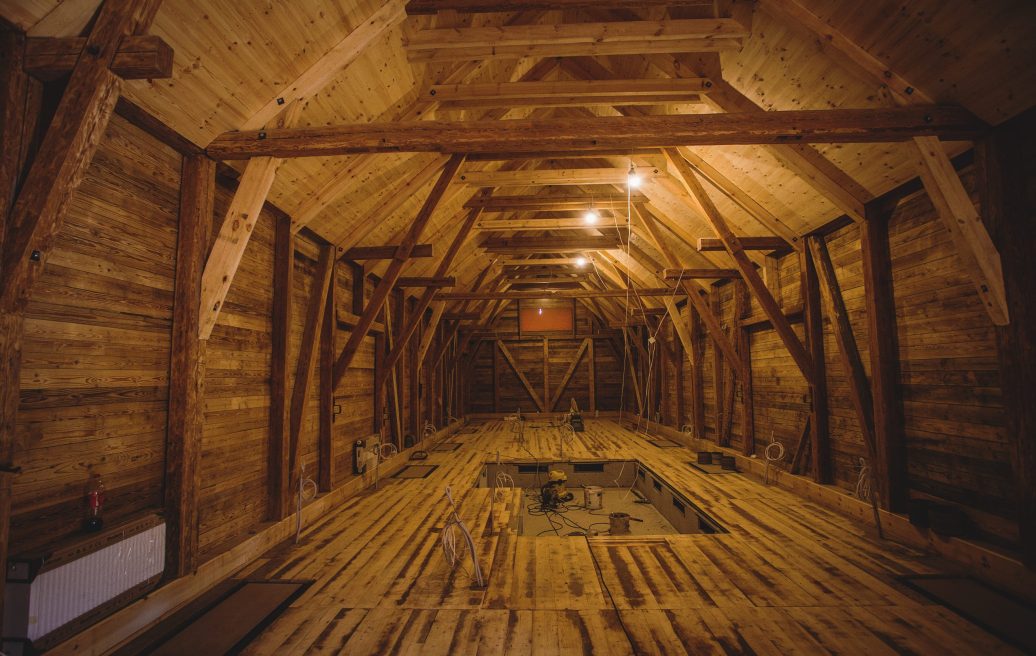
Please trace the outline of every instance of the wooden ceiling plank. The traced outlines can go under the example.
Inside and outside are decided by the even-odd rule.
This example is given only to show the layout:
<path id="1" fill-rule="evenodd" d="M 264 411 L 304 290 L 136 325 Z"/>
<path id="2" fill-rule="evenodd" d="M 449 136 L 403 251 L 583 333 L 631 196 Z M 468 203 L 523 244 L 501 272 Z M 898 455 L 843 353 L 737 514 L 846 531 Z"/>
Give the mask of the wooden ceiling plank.
<path id="1" fill-rule="evenodd" d="M 331 386 L 336 389 L 349 367 L 362 341 L 367 335 L 376 316 L 381 310 L 410 255 L 411 251 L 427 225 L 433 213 L 459 170 L 464 158 L 460 155 L 454 155 L 447 163 L 443 171 L 414 220 L 406 237 L 398 247 L 397 254 L 379 283 L 358 322 L 336 361 Z"/>
<path id="2" fill-rule="evenodd" d="M 731 230 L 727 222 L 705 192 L 691 167 L 682 157 L 677 149 L 667 149 L 665 152 L 676 172 L 680 181 L 684 184 L 690 194 L 701 204 L 706 216 L 740 271 L 744 280 L 752 291 L 761 307 L 792 356 L 807 382 L 811 382 L 814 374 L 811 358 L 796 335 L 747 255 L 738 238 Z M 731 364 L 740 363 L 740 359 L 735 353 L 728 358 Z"/>
<path id="3" fill-rule="evenodd" d="M 694 168 L 698 172 L 718 190 L 747 212 L 762 225 L 784 239 L 798 250 L 801 249 L 798 235 L 778 218 L 714 167 L 697 154 L 688 149 L 680 149 L 683 156 Z"/>
<path id="4" fill-rule="evenodd" d="M 387 31 L 407 18 L 402 0 L 389 0 L 341 40 L 294 80 L 282 88 L 242 125 L 241 130 L 255 130 L 265 126 L 278 115 L 285 105 L 293 101 L 303 101 L 314 96 L 360 56 Z"/>
<path id="5" fill-rule="evenodd" d="M 541 152 L 610 148 L 772 144 L 798 143 L 851 143 L 896 142 L 919 136 L 935 136 L 955 140 L 974 139 L 984 133 L 984 125 L 964 109 L 951 106 L 912 106 L 891 108 L 773 111 L 580 118 L 518 119 L 503 121 L 403 121 L 387 124 L 353 124 L 285 129 L 255 130 L 225 133 L 215 138 L 206 151 L 216 159 L 236 160 L 262 156 L 307 157 L 382 152 L 424 152 L 457 153 L 514 151 Z"/>
<path id="6" fill-rule="evenodd" d="M 1009 313 L 999 251 L 993 242 L 976 208 L 949 158 L 937 138 L 915 138 L 921 162 L 920 176 L 928 195 L 944 224 L 950 232 L 963 267 L 975 286 L 981 300 L 994 325 L 1003 326 L 1010 322 Z"/>

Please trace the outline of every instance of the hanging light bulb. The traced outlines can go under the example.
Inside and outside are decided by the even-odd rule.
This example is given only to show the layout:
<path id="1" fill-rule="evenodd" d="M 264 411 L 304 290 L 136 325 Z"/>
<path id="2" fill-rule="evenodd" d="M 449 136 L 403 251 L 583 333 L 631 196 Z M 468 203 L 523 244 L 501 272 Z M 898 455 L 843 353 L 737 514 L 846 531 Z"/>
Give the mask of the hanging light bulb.
<path id="1" fill-rule="evenodd" d="M 596 224 L 599 218 L 598 214 L 591 208 L 584 215 L 584 222 L 589 225 Z"/>
<path id="2" fill-rule="evenodd" d="M 641 177 L 636 171 L 635 167 L 632 162 L 631 162 L 627 177 L 628 187 L 632 189 L 640 187 L 641 181 Z"/>
<path id="3" fill-rule="evenodd" d="M 538 315 L 542 315 L 543 314 L 543 310 L 542 308 L 538 308 Z"/>
<path id="4" fill-rule="evenodd" d="M 576 260 L 576 265 L 580 267 L 582 267 L 586 265 L 588 260 L 584 257 L 578 257 Z"/>

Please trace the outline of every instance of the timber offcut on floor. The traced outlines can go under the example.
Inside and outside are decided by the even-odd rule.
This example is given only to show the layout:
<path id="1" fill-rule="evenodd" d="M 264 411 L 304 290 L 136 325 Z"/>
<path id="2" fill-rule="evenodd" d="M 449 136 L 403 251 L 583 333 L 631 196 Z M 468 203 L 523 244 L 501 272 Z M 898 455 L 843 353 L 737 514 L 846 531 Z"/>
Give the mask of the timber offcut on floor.
<path id="1" fill-rule="evenodd" d="M 946 573 L 948 564 L 899 544 L 877 540 L 867 526 L 746 475 L 709 476 L 689 466 L 690 450 L 657 448 L 647 437 L 604 419 L 587 421 L 586 432 L 568 436 L 564 445 L 565 460 L 637 459 L 728 529 L 729 533 L 630 537 L 520 537 L 509 526 L 524 498 L 521 490 L 509 490 L 491 505 L 493 490 L 473 486 L 483 463 L 497 460 L 557 459 L 562 432 L 555 428 L 526 428 L 526 445 L 519 445 L 505 420 L 487 420 L 474 432 L 449 438 L 463 445 L 454 451 L 431 451 L 426 463 L 439 465 L 428 478 L 383 480 L 304 529 L 298 546 L 290 541 L 277 546 L 237 575 L 251 579 L 311 579 L 316 582 L 244 650 L 248 654 L 835 654 L 1011 654 L 1020 652 L 944 607 L 932 603 L 899 581 L 900 576 Z M 451 571 L 440 547 L 440 530 L 448 517 L 444 488 L 450 487 L 473 537 L 488 586 L 481 590 L 471 585 L 469 554 Z"/>

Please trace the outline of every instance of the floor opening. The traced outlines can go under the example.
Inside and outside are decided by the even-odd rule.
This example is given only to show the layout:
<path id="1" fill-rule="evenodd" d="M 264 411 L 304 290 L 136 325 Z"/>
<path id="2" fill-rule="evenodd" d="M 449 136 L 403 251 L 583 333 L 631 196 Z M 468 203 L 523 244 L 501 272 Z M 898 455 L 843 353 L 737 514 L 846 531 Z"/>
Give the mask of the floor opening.
<path id="1" fill-rule="evenodd" d="M 725 529 L 654 472 L 636 460 L 568 461 L 513 461 L 485 464 L 478 478 L 476 487 L 513 487 L 523 489 L 522 511 L 518 516 L 518 533 L 525 536 L 646 535 L 699 534 L 726 533 Z"/>

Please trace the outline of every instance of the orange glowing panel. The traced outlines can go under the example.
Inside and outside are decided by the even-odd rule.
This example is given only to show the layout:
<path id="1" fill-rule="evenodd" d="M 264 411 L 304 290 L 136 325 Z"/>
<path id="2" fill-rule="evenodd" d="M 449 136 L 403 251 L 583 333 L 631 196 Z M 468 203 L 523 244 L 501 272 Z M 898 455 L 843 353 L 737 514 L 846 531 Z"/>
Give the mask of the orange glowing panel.
<path id="1" fill-rule="evenodd" d="M 521 333 L 532 332 L 573 332 L 574 324 L 573 307 L 569 306 L 565 307 L 544 307 L 532 304 L 528 305 L 523 304 L 519 313 L 519 324 Z"/>

